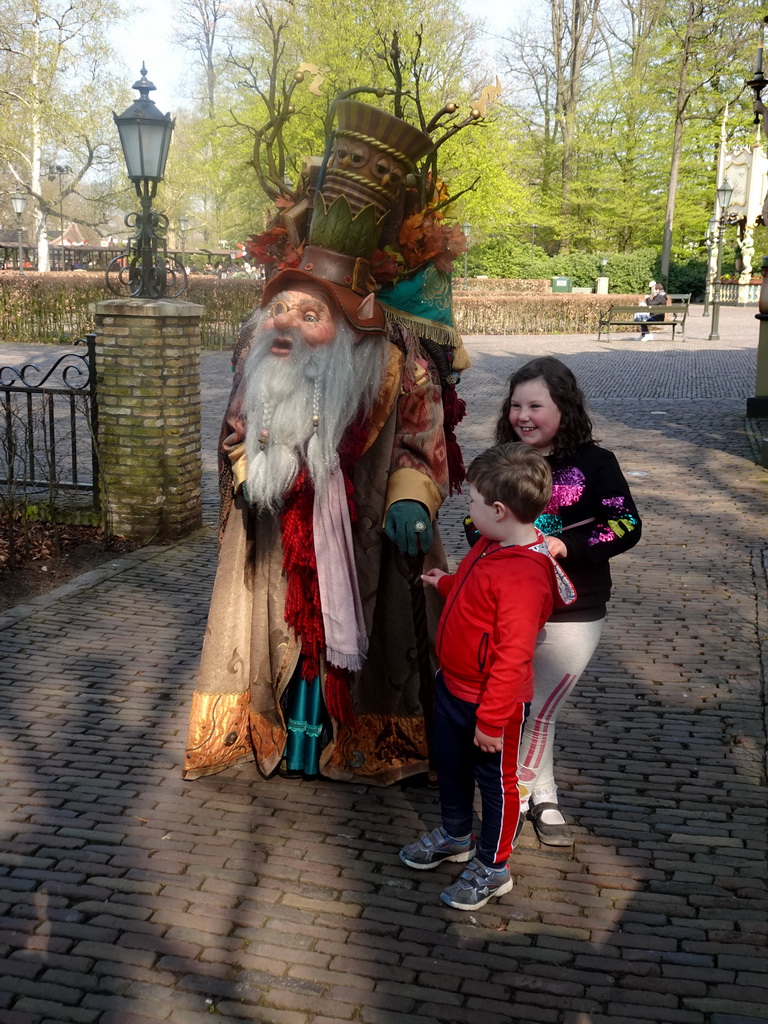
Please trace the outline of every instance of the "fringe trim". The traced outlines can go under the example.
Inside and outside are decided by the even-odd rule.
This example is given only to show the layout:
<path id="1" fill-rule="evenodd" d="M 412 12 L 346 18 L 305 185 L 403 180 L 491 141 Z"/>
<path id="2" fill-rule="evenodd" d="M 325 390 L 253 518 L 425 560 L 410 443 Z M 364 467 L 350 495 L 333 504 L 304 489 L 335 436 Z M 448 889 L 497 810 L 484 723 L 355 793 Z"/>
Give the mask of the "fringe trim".
<path id="1" fill-rule="evenodd" d="M 369 641 L 366 633 L 361 633 L 358 638 L 359 652 L 352 654 L 338 651 L 329 647 L 326 650 L 326 661 L 337 668 L 346 670 L 352 672 L 356 672 L 362 669 L 363 661 L 368 652 Z"/>
<path id="2" fill-rule="evenodd" d="M 462 347 L 461 337 L 455 327 L 446 325 L 398 310 L 383 303 L 379 303 L 383 309 L 387 319 L 391 322 L 400 324 L 413 332 L 416 336 L 432 340 L 444 347 L 457 348 Z"/>

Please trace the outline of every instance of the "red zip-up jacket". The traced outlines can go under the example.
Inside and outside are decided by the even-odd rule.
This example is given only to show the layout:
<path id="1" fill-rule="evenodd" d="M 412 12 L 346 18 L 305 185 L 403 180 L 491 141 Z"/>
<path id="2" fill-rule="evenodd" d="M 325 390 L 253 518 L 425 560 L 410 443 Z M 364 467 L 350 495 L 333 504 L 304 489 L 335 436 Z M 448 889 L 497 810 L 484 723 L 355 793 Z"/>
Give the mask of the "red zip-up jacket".
<path id="1" fill-rule="evenodd" d="M 440 577 L 437 590 L 447 600 L 437 628 L 436 649 L 447 689 L 459 699 L 478 704 L 477 725 L 489 736 L 501 736 L 517 703 L 531 701 L 533 694 L 532 662 L 537 636 L 555 608 L 567 603 L 560 594 L 554 560 L 542 551 L 547 546 L 540 535 L 536 544 L 503 547 L 482 537 L 464 558 L 455 574 Z"/>

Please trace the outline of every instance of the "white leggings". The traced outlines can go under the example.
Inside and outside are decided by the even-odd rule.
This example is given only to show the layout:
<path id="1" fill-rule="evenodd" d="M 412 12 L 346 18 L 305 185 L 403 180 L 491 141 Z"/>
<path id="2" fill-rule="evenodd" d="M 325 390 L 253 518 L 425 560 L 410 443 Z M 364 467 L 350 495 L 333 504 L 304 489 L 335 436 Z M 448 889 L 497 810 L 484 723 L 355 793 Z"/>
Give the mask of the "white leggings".
<path id="1" fill-rule="evenodd" d="M 524 727 L 521 741 L 518 774 L 522 810 L 526 810 L 531 799 L 535 804 L 557 801 L 557 788 L 554 777 L 553 754 L 555 726 L 559 712 L 587 666 L 599 642 L 604 619 L 589 622 L 559 621 L 547 623 L 538 636 L 533 663 L 534 679 L 534 695 Z"/>

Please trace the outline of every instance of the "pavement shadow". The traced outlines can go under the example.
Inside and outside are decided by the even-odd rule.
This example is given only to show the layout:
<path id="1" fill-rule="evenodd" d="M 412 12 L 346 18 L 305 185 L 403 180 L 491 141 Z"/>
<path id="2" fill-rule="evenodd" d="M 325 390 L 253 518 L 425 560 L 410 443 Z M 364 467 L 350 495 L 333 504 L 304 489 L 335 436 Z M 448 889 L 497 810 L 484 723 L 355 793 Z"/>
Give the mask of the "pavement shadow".
<path id="1" fill-rule="evenodd" d="M 437 899 L 454 869 L 417 873 L 402 866 L 396 852 L 414 833 L 437 824 L 437 794 L 415 782 L 380 790 L 360 784 L 261 779 L 253 763 L 188 783 L 180 775 L 189 709 L 215 565 L 214 531 L 6 627 L 3 639 L 3 826 L 0 1016 L 4 1024 L 74 1021 L 97 1024 L 201 1024 L 212 1019 L 272 1021 L 276 1024 L 467 1024 L 518 1021 L 563 1024 L 741 1024 L 765 1020 L 766 874 L 763 700 L 756 642 L 754 549 L 763 523 L 755 467 L 728 447 L 689 443 L 647 415 L 647 401 L 614 396 L 594 400 L 605 445 L 618 451 L 625 469 L 652 450 L 657 463 L 633 486 L 647 526 L 641 545 L 615 565 L 615 600 L 601 645 L 558 727 L 558 766 L 565 808 L 578 833 L 573 851 L 539 848 L 528 825 L 514 857 L 515 889 L 475 915 L 452 911 Z M 486 361 L 481 351 L 461 439 L 468 457 L 488 444 L 510 365 Z M 463 553 L 458 530 L 467 497 L 453 497 L 440 515 L 456 558 Z M 701 407 L 690 402 L 686 422 L 696 429 Z M 562 352 L 579 377 L 594 371 Z"/>
<path id="2" fill-rule="evenodd" d="M 191 843 L 183 835 L 193 815 L 180 808 L 179 739 L 188 709 L 183 695 L 196 669 L 212 578 L 215 541 L 204 537 L 197 540 L 197 560 L 180 545 L 115 578 L 119 581 L 76 593 L 6 626 L 3 639 L 2 734 L 7 787 L 3 800 L 3 850 L 0 886 L 3 914 L 0 1007 L 13 1007 L 25 1022 L 45 1019 L 98 1021 L 107 1010 L 129 1007 L 140 1016 L 160 993 L 167 1002 L 173 977 L 155 970 L 159 950 L 188 955 L 192 947 L 169 937 L 159 908 L 175 901 L 161 894 L 184 872 Z M 202 1013 L 208 1008 L 203 998 L 196 1000 Z"/>

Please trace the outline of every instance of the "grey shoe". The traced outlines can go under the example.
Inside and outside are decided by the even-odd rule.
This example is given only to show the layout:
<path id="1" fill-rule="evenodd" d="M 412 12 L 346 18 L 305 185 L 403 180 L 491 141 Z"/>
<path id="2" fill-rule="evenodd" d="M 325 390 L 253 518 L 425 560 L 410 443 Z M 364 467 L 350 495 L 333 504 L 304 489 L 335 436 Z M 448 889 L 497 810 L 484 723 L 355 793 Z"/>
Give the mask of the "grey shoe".
<path id="1" fill-rule="evenodd" d="M 500 896 L 512 889 L 513 882 L 508 865 L 503 873 L 492 870 L 475 858 L 454 883 L 441 893 L 440 897 L 443 902 L 454 908 L 464 910 L 474 910 L 482 908 L 492 897 Z"/>
<path id="2" fill-rule="evenodd" d="M 476 850 L 473 837 L 464 843 L 456 843 L 448 837 L 442 826 L 429 833 L 425 833 L 414 843 L 404 846 L 399 852 L 400 859 L 408 866 L 420 870 L 426 870 L 434 868 L 442 862 L 458 862 L 463 863 L 471 860 L 475 855 Z"/>
<path id="3" fill-rule="evenodd" d="M 562 814 L 557 802 L 545 802 L 538 804 L 532 804 L 528 813 L 531 819 L 537 836 L 541 843 L 552 846 L 571 846 L 574 842 L 574 836 L 569 826 L 565 822 L 558 824 L 548 824 L 541 820 L 543 812 L 547 810 L 555 810 Z"/>

